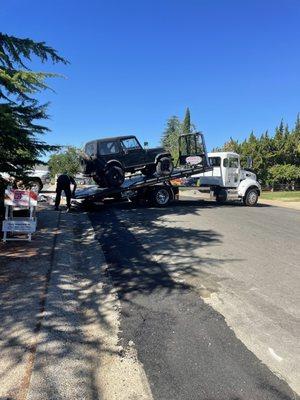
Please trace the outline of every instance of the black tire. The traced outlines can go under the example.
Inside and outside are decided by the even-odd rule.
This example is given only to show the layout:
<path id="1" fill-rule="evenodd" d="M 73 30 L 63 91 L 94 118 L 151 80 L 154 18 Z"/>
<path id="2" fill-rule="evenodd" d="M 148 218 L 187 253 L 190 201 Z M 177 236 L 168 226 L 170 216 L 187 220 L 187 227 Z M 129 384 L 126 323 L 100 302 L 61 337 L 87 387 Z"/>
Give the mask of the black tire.
<path id="1" fill-rule="evenodd" d="M 171 158 L 167 157 L 162 157 L 157 161 L 156 168 L 156 172 L 158 176 L 167 176 L 171 174 L 173 172 L 174 166 L 172 161 Z"/>
<path id="2" fill-rule="evenodd" d="M 125 174 L 124 170 L 121 167 L 114 165 L 110 166 L 109 166 L 105 173 L 105 178 L 107 185 L 107 187 L 111 188 L 120 187 L 123 183 L 125 179 Z"/>
<path id="3" fill-rule="evenodd" d="M 218 192 L 216 195 L 216 202 L 219 204 L 224 204 L 226 202 L 227 198 L 227 194 L 226 190 L 223 189 L 219 191 Z"/>
<path id="4" fill-rule="evenodd" d="M 160 186 L 153 188 L 155 189 L 151 192 L 151 196 L 150 198 L 152 205 L 156 206 L 157 207 L 166 207 L 173 199 L 173 194 L 171 190 L 171 189 L 166 186 Z"/>
<path id="5" fill-rule="evenodd" d="M 244 197 L 243 198 L 243 202 L 245 206 L 251 207 L 256 206 L 256 205 L 258 201 L 259 193 L 257 189 L 255 188 L 249 188 L 246 193 Z"/>
<path id="6" fill-rule="evenodd" d="M 39 180 L 32 180 L 28 182 L 28 184 L 29 188 L 34 190 L 38 192 L 38 193 L 43 189 L 43 185 L 41 181 Z"/>

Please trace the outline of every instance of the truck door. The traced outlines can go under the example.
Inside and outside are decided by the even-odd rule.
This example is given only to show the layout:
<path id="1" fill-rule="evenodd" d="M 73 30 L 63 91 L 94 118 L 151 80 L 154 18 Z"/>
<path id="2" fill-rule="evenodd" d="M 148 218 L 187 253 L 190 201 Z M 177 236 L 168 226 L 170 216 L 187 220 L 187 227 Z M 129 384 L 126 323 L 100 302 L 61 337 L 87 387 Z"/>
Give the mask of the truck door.
<path id="1" fill-rule="evenodd" d="M 223 160 L 223 164 L 225 175 L 224 173 L 225 185 L 223 186 L 230 187 L 237 187 L 239 183 L 240 164 L 239 157 L 233 156 L 229 156 Z"/>

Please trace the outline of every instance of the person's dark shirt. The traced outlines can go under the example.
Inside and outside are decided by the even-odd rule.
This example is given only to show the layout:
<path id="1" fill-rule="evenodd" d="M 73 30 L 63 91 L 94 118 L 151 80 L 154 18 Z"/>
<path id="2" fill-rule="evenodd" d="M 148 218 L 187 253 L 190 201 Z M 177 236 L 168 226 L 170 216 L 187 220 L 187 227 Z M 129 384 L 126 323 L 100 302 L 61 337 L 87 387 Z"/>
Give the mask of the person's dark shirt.
<path id="1" fill-rule="evenodd" d="M 76 188 L 76 183 L 73 177 L 70 176 L 66 174 L 61 174 L 57 179 L 57 188 L 64 189 L 70 189 L 70 186 L 71 184 L 75 186 Z"/>

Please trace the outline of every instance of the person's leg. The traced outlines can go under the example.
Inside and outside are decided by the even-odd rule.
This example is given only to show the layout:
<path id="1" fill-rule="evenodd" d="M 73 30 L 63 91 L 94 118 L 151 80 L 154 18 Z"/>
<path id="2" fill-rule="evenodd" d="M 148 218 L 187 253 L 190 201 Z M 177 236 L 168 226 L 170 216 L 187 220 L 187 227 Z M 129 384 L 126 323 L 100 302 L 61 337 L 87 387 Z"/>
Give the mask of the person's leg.
<path id="1" fill-rule="evenodd" d="M 56 190 L 55 208 L 56 209 L 58 209 L 58 207 L 60 203 L 61 198 L 61 194 L 62 190 L 58 188 Z"/>
<path id="2" fill-rule="evenodd" d="M 71 207 L 71 192 L 70 188 L 68 188 L 64 190 L 66 197 L 67 207 L 68 211 Z"/>

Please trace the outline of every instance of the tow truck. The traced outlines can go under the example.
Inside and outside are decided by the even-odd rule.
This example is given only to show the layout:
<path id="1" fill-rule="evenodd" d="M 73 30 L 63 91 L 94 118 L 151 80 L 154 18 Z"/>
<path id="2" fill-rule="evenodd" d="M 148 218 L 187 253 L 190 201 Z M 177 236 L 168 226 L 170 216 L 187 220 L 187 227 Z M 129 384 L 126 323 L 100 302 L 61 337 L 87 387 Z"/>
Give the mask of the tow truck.
<path id="1" fill-rule="evenodd" d="M 192 134 L 181 135 L 179 139 L 179 156 L 176 166 L 172 172 L 167 175 L 161 176 L 155 175 L 149 178 L 142 174 L 126 176 L 123 184 L 119 187 L 111 188 L 94 185 L 76 191 L 73 202 L 85 205 L 92 203 L 97 203 L 110 198 L 119 200 L 122 199 L 128 199 L 135 203 L 150 203 L 155 206 L 160 207 L 164 207 L 178 197 L 179 188 L 170 182 L 178 179 L 191 177 L 193 175 L 207 172 L 212 169 L 210 165 L 207 153 L 204 136 L 201 132 L 191 133 Z"/>
<path id="2" fill-rule="evenodd" d="M 176 183 L 182 187 L 197 190 L 201 193 L 208 193 L 211 199 L 215 200 L 219 203 L 224 203 L 227 201 L 242 201 L 245 206 L 251 207 L 256 205 L 261 192 L 261 186 L 255 174 L 252 170 L 252 160 L 248 157 L 248 167 L 242 168 L 239 154 L 232 152 L 213 152 L 208 154 L 208 158 L 211 168 L 209 171 L 205 171 L 195 174 L 188 178 L 180 178 L 180 182 Z"/>

